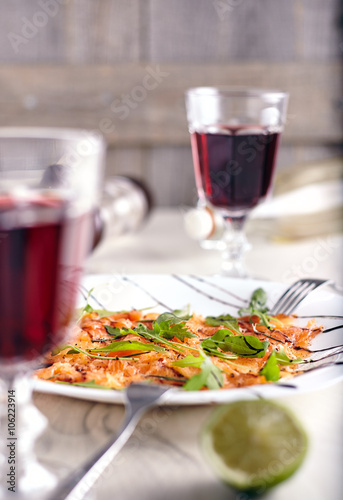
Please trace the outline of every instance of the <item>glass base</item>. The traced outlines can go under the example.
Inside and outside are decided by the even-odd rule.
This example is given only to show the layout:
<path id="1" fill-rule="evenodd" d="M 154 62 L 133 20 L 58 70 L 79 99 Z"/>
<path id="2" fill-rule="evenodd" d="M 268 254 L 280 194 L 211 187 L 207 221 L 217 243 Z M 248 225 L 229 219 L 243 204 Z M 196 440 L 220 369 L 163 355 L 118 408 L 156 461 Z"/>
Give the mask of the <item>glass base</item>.
<path id="1" fill-rule="evenodd" d="M 221 275 L 223 276 L 237 278 L 248 278 L 249 276 L 245 267 L 244 261 L 243 259 L 239 260 L 233 260 L 223 259 L 222 264 L 221 271 Z"/>

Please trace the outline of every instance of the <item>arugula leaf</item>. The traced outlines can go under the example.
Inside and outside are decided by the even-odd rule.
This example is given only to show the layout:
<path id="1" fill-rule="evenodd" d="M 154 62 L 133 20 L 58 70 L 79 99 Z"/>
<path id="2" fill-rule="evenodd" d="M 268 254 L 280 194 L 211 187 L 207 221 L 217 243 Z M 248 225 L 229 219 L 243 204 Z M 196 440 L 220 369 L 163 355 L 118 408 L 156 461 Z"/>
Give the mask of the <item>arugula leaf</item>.
<path id="1" fill-rule="evenodd" d="M 95 311 L 91 305 L 90 306 L 89 301 L 92 291 L 93 293 L 94 288 L 93 286 L 88 292 L 86 299 L 86 304 L 82 309 L 81 307 L 80 313 L 80 317 L 82 317 L 84 313 L 91 313 Z"/>
<path id="2" fill-rule="evenodd" d="M 262 370 L 260 370 L 260 374 L 265 376 L 266 380 L 271 381 L 278 381 L 280 377 L 280 370 L 279 366 L 282 366 L 294 364 L 308 362 L 300 358 L 294 359 L 290 359 L 285 352 L 282 346 L 279 351 L 273 350 Z"/>
<path id="3" fill-rule="evenodd" d="M 161 314 L 156 318 L 156 322 L 159 324 L 166 321 L 167 322 L 174 325 L 180 323 L 185 323 L 191 316 L 186 312 L 188 311 L 176 310 L 172 311 L 174 312 L 165 312 Z"/>
<path id="4" fill-rule="evenodd" d="M 227 354 L 218 350 L 218 347 L 211 347 L 208 345 L 203 345 L 202 343 L 202 347 L 205 353 L 212 356 L 215 356 L 221 359 L 226 360 L 231 360 L 236 359 L 239 357 L 235 354 Z"/>
<path id="5" fill-rule="evenodd" d="M 127 332 L 125 332 L 119 328 L 117 327 L 112 327 L 108 325 L 105 325 L 105 329 L 108 334 L 114 337 L 114 339 L 116 339 L 127 335 Z"/>
<path id="6" fill-rule="evenodd" d="M 100 318 L 110 316 L 117 313 L 116 311 L 112 311 L 104 309 L 94 309 L 94 312 L 97 312 Z M 127 311 L 123 311 L 121 312 L 125 312 Z"/>
<path id="7" fill-rule="evenodd" d="M 224 384 L 222 372 L 217 366 L 213 364 L 209 357 L 206 357 L 203 362 L 201 366 L 201 372 L 191 377 L 186 383 L 183 387 L 186 390 L 192 391 L 193 390 L 199 390 L 204 386 L 211 390 L 220 389 Z"/>
<path id="8" fill-rule="evenodd" d="M 198 357 L 192 355 L 188 355 L 183 358 L 173 362 L 172 364 L 173 366 L 186 367 L 194 367 L 201 368 L 201 366 L 205 358 L 205 357 L 200 354 Z"/>
<path id="9" fill-rule="evenodd" d="M 114 342 L 108 345 L 101 348 L 90 349 L 87 351 L 94 353 L 98 352 L 102 352 L 107 353 L 105 352 L 126 351 L 149 351 L 164 352 L 165 350 L 163 347 L 149 343 L 145 343 L 138 341 L 123 340 L 125 341 L 120 341 Z"/>
<path id="10" fill-rule="evenodd" d="M 205 321 L 208 325 L 215 326 L 226 326 L 226 327 L 231 329 L 237 333 L 240 334 L 239 324 L 238 323 L 237 318 L 234 317 L 228 314 L 229 315 L 223 315 L 215 317 L 211 316 L 206 317 Z"/>
<path id="11" fill-rule="evenodd" d="M 222 387 L 224 382 L 221 369 L 214 365 L 210 358 L 204 354 L 200 353 L 200 356 L 196 357 L 192 355 L 189 355 L 182 359 L 172 363 L 173 366 L 188 367 L 196 367 L 201 369 L 200 373 L 194 375 L 187 381 L 183 387 L 186 390 L 199 390 L 205 386 L 212 390 L 218 389 Z"/>
<path id="12" fill-rule="evenodd" d="M 261 288 L 254 291 L 251 297 L 250 302 L 248 308 L 243 308 L 239 309 L 238 314 L 241 316 L 249 315 L 247 316 L 258 316 L 260 319 L 262 324 L 269 329 L 273 329 L 273 325 L 268 321 L 271 317 L 267 315 L 268 308 L 266 305 L 267 299 L 267 295 L 265 291 Z"/>
<path id="13" fill-rule="evenodd" d="M 237 312 L 242 316 L 246 314 L 244 313 L 250 314 L 252 310 L 253 311 L 258 312 L 263 314 L 267 312 L 268 310 L 267 305 L 266 307 L 267 296 L 266 292 L 261 288 L 259 288 L 254 291 L 251 297 L 250 302 L 248 308 L 242 308 Z"/>
<path id="14" fill-rule="evenodd" d="M 69 347 L 73 347 L 69 345 L 60 345 L 62 346 L 58 346 L 52 349 L 51 354 L 53 356 L 57 355 L 58 354 L 62 351 Z"/>
<path id="15" fill-rule="evenodd" d="M 307 362 L 308 361 L 301 358 L 293 359 L 289 358 L 285 352 L 284 347 L 283 349 L 282 345 L 278 351 L 275 350 L 275 354 L 277 361 L 279 365 L 287 365 L 303 363 Z"/>
<path id="16" fill-rule="evenodd" d="M 280 368 L 279 368 L 277 359 L 275 351 L 273 350 L 264 366 L 260 371 L 260 374 L 265 376 L 265 377 L 267 381 L 278 381 L 280 377 Z"/>
<path id="17" fill-rule="evenodd" d="M 267 295 L 265 291 L 261 288 L 257 288 L 253 293 L 251 297 L 250 306 L 252 309 L 257 310 L 263 313 L 267 312 L 268 311 L 268 307 L 266 305 L 267 299 Z"/>
<path id="18" fill-rule="evenodd" d="M 55 382 L 57 383 L 71 385 L 84 387 L 101 389 L 108 390 L 112 390 L 112 388 L 110 387 L 104 386 L 96 383 L 95 380 L 92 380 L 88 382 L 68 382 L 56 380 Z"/>
<path id="19" fill-rule="evenodd" d="M 141 336 L 146 339 L 152 341 L 159 342 L 157 343 L 162 343 L 180 352 L 184 353 L 183 349 L 175 342 L 172 342 L 164 338 L 157 333 L 155 329 L 150 329 L 145 325 L 143 323 L 139 323 L 134 329 L 122 329 L 125 331 Z M 158 323 L 154 322 L 154 326 Z"/>
<path id="20" fill-rule="evenodd" d="M 215 349 L 220 348 L 223 352 L 229 351 L 236 354 L 241 357 L 249 357 L 260 358 L 264 356 L 269 345 L 269 341 L 261 341 L 256 337 L 248 335 L 234 335 L 228 330 L 222 329 L 219 330 L 211 337 L 202 341 L 201 345 L 203 349 Z"/>
<path id="21" fill-rule="evenodd" d="M 275 323 L 277 324 L 273 326 L 276 326 L 278 323 L 281 326 L 283 326 L 283 322 L 281 321 L 277 318 L 273 316 L 267 315 L 267 317 L 269 320 L 274 322 Z"/>
<path id="22" fill-rule="evenodd" d="M 109 327 L 105 327 L 108 332 L 109 333 L 113 332 L 115 338 L 120 338 L 121 336 L 125 336 L 130 333 L 134 335 L 140 336 L 152 342 L 156 342 L 167 346 L 184 354 L 184 351 L 178 343 L 168 340 L 168 336 L 170 338 L 176 337 L 183 341 L 185 337 L 190 337 L 194 335 L 184 328 L 184 323 L 180 323 L 172 326 L 163 322 L 159 325 L 155 320 L 152 330 L 144 324 L 140 322 L 135 328 L 124 328 L 120 329 Z M 189 349 L 197 351 L 199 350 L 189 346 L 185 346 Z M 145 346 L 150 344 L 144 344 Z"/>
<path id="23" fill-rule="evenodd" d="M 177 309 L 172 311 L 173 314 L 187 321 L 188 320 L 192 317 L 192 315 L 190 311 L 190 306 L 189 304 L 183 309 Z"/>
<path id="24" fill-rule="evenodd" d="M 220 343 L 225 343 L 225 339 L 228 335 L 229 331 L 229 336 L 232 335 L 230 331 L 223 329 L 219 330 L 211 337 L 202 341 L 201 346 L 206 353 L 212 355 L 216 356 L 222 359 L 237 359 L 238 356 L 236 354 L 232 354 L 228 355 L 218 350 L 219 346 L 223 350 Z"/>
<path id="25" fill-rule="evenodd" d="M 104 309 L 96 309 L 92 307 L 88 302 L 83 308 L 79 309 L 80 316 L 82 317 L 85 313 L 89 313 L 96 312 L 99 316 L 100 318 L 110 316 L 117 313 L 117 312 Z M 121 311 L 124 312 L 128 312 L 126 311 Z"/>
<path id="26" fill-rule="evenodd" d="M 163 322 L 167 324 L 171 324 L 175 325 L 181 323 L 185 323 L 185 319 L 178 316 L 171 312 L 166 312 L 161 314 L 156 318 L 156 322 L 159 324 Z"/>
<path id="27" fill-rule="evenodd" d="M 53 356 L 68 348 L 70 348 L 70 350 L 66 353 L 69 354 L 74 354 L 81 353 L 93 358 L 100 359 L 104 360 L 104 359 L 108 360 L 129 359 L 136 359 L 133 357 L 124 356 L 122 357 L 116 357 L 102 356 L 95 354 L 90 353 L 92 352 L 86 351 L 74 345 L 67 344 L 53 350 L 52 353 Z M 135 354 L 136 357 L 140 354 Z"/>
<path id="28" fill-rule="evenodd" d="M 172 312 L 165 312 L 158 316 L 156 320 L 153 324 L 153 329 L 156 333 L 164 338 L 171 339 L 175 337 L 184 342 L 185 337 L 191 338 L 196 336 L 185 328 L 185 317 L 178 316 Z"/>
<path id="29" fill-rule="evenodd" d="M 184 343 L 185 337 L 191 338 L 196 336 L 185 328 L 185 322 L 180 322 L 177 324 L 173 324 L 170 319 L 159 323 L 155 322 L 153 324 L 153 331 L 162 337 L 171 340 L 174 336 Z"/>

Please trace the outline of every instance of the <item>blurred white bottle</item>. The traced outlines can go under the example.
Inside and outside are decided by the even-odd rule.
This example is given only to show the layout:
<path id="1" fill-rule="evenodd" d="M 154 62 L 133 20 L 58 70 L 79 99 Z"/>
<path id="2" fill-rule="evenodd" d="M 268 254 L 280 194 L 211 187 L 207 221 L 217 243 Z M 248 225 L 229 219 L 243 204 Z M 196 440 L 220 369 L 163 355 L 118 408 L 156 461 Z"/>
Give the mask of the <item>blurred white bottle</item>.
<path id="1" fill-rule="evenodd" d="M 208 204 L 199 204 L 199 206 L 188 211 L 184 218 L 184 228 L 189 237 L 198 241 L 202 248 L 209 249 L 223 250 L 225 247 L 225 243 L 222 238 L 224 233 L 225 223 L 221 214 Z"/>
<path id="2" fill-rule="evenodd" d="M 122 176 L 113 176 L 105 180 L 103 190 L 100 201 L 100 206 L 95 210 L 93 222 L 94 234 L 91 249 L 94 249 L 102 239 L 109 237 L 117 237 L 138 230 L 150 213 L 152 206 L 152 199 L 150 193 L 145 184 L 140 181 L 130 177 Z M 63 164 L 61 159 L 58 163 L 50 165 L 45 171 L 40 183 L 41 187 L 45 189 L 50 189 L 61 188 L 66 184 L 68 177 L 66 171 L 71 171 L 70 167 Z"/>
<path id="3" fill-rule="evenodd" d="M 115 176 L 105 180 L 103 192 L 99 207 L 94 216 L 94 229 L 93 250 L 104 238 L 118 237 L 125 234 L 135 232 L 140 228 L 151 211 L 152 205 L 151 195 L 145 185 L 141 182 L 132 178 L 123 176 Z"/>

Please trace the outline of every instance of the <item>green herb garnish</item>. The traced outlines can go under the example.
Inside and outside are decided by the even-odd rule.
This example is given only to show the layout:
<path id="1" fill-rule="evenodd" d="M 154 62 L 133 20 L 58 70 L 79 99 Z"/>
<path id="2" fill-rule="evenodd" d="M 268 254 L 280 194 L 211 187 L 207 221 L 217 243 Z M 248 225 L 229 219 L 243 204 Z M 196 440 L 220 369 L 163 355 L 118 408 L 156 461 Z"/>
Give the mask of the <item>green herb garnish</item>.
<path id="1" fill-rule="evenodd" d="M 185 318 L 178 316 L 172 312 L 167 312 L 160 314 L 156 319 L 157 324 L 164 323 L 175 325 L 181 323 L 185 324 Z"/>
<path id="2" fill-rule="evenodd" d="M 278 381 L 280 377 L 280 368 L 279 368 L 277 360 L 275 351 L 272 351 L 266 363 L 262 369 L 260 370 L 260 374 L 265 376 L 266 380 L 269 381 Z"/>
<path id="3" fill-rule="evenodd" d="M 279 365 L 289 365 L 294 364 L 305 363 L 309 361 L 301 358 L 292 359 L 287 356 L 283 347 L 281 346 L 277 352 L 275 349 L 275 353 L 277 361 Z"/>
<path id="4" fill-rule="evenodd" d="M 165 349 L 163 347 L 149 343 L 145 343 L 138 341 L 125 340 L 121 341 L 113 342 L 106 346 L 100 348 L 96 348 L 87 350 L 87 352 L 96 353 L 98 352 L 101 353 L 120 351 L 146 351 L 165 352 Z"/>
<path id="5" fill-rule="evenodd" d="M 234 360 L 238 358 L 239 357 L 235 354 L 227 354 L 223 352 L 219 351 L 217 346 L 212 346 L 208 343 L 206 344 L 202 344 L 202 347 L 205 353 L 212 356 L 215 356 L 221 359 L 226 360 Z"/>
<path id="6" fill-rule="evenodd" d="M 184 353 L 183 349 L 175 342 L 173 342 L 165 338 L 160 335 L 161 329 L 160 325 L 156 321 L 153 323 L 153 327 L 154 328 L 150 329 L 145 325 L 140 322 L 136 328 L 127 330 L 131 333 L 142 336 L 142 337 L 155 342 L 161 343 L 178 351 Z"/>
<path id="7" fill-rule="evenodd" d="M 262 324 L 269 329 L 273 329 L 273 325 L 269 321 L 273 318 L 267 315 L 268 308 L 266 305 L 267 299 L 267 295 L 265 291 L 261 288 L 254 290 L 248 308 L 242 308 L 237 312 L 241 316 L 258 316 L 260 319 Z"/>
<path id="8" fill-rule="evenodd" d="M 166 321 L 163 321 L 159 323 L 155 322 L 153 325 L 153 331 L 165 339 L 171 340 L 175 337 L 179 339 L 180 341 L 184 342 L 185 338 L 189 338 L 196 337 L 195 335 L 185 328 L 185 323 L 171 324 Z"/>
<path id="9" fill-rule="evenodd" d="M 260 370 L 260 374 L 265 376 L 267 381 L 278 381 L 280 377 L 280 366 L 303 363 L 308 361 L 300 358 L 294 359 L 289 358 L 285 352 L 282 346 L 279 351 L 273 350 L 266 363 L 262 369 Z"/>
<path id="10" fill-rule="evenodd" d="M 68 356 L 70 354 L 75 354 L 79 353 L 84 354 L 90 357 L 98 359 L 106 360 L 131 359 L 136 359 L 133 357 L 126 357 L 128 356 L 116 357 L 102 356 L 95 354 L 93 354 L 90 352 L 77 347 L 78 346 L 67 344 L 53 350 L 52 353 L 53 356 L 68 348 L 70 348 L 71 349 L 67 352 Z M 134 355 L 138 357 L 138 354 Z"/>
<path id="11" fill-rule="evenodd" d="M 173 362 L 173 366 L 186 367 L 195 367 L 200 368 L 201 372 L 198 374 L 194 375 L 187 381 L 183 387 L 186 390 L 199 390 L 205 387 L 212 390 L 219 389 L 223 386 L 224 381 L 221 369 L 217 367 L 205 353 L 199 353 L 201 354 L 197 357 L 189 355 L 180 360 Z"/>
<path id="12" fill-rule="evenodd" d="M 107 333 L 113 337 L 115 339 L 125 336 L 128 333 L 122 332 L 124 331 L 117 327 L 112 327 L 108 325 L 105 325 L 105 329 Z"/>
<path id="13" fill-rule="evenodd" d="M 182 318 L 187 321 L 188 320 L 192 317 L 192 315 L 190 311 L 190 306 L 189 304 L 183 309 L 177 309 L 172 311 L 173 314 L 180 318 Z"/>
<path id="14" fill-rule="evenodd" d="M 108 390 L 112 390 L 112 388 L 98 384 L 94 380 L 87 382 L 68 382 L 56 380 L 55 382 L 61 384 L 72 385 L 77 386 L 90 388 L 94 388 Z"/>
<path id="15" fill-rule="evenodd" d="M 156 333 L 162 337 L 170 340 L 175 337 L 184 342 L 185 337 L 190 338 L 197 336 L 189 331 L 185 327 L 186 322 L 184 317 L 177 316 L 176 314 L 169 312 L 165 312 L 158 316 L 156 320 L 153 324 L 153 329 Z"/>
<path id="16" fill-rule="evenodd" d="M 225 326 L 231 330 L 239 334 L 241 333 L 240 331 L 238 322 L 236 318 L 230 315 L 223 315 L 215 317 L 211 316 L 206 317 L 205 321 L 208 325 L 215 326 Z"/>
<path id="17" fill-rule="evenodd" d="M 260 358 L 264 356 L 269 345 L 269 341 L 261 341 L 256 337 L 248 335 L 233 335 L 232 332 L 226 329 L 220 329 L 211 337 L 202 341 L 201 345 L 204 350 L 215 350 L 219 348 L 225 352 L 229 351 L 241 357 L 247 357 Z"/>

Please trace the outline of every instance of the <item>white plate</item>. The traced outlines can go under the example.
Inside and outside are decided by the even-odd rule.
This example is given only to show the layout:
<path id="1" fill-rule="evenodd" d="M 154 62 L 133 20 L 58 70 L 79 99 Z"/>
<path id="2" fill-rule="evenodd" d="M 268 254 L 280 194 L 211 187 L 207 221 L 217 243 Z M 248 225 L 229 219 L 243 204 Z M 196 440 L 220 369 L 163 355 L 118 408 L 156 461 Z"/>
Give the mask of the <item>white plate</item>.
<path id="1" fill-rule="evenodd" d="M 84 278 L 83 284 L 88 291 L 93 287 L 91 305 L 100 308 L 99 303 L 106 309 L 117 311 L 153 307 L 154 311 L 162 312 L 167 310 L 181 309 L 189 304 L 192 311 L 204 315 L 236 314 L 242 302 L 229 294 L 231 293 L 243 299 L 249 300 L 251 293 L 260 286 L 267 291 L 271 307 L 286 287 L 281 284 L 263 281 L 234 279 L 217 276 L 212 277 L 161 275 L 92 275 Z M 229 402 L 234 400 L 260 397 L 275 398 L 317 389 L 340 380 L 343 376 L 343 366 L 336 364 L 300 375 L 289 381 L 289 385 L 278 383 L 224 390 L 190 392 L 176 388 L 171 391 L 164 403 L 170 405 L 193 405 Z M 342 317 L 337 319 L 321 318 L 316 321 L 328 328 L 343 324 L 343 298 L 329 287 L 324 287 L 312 293 L 303 301 L 296 311 L 298 315 L 306 315 L 313 317 L 320 315 L 336 315 Z M 125 394 L 121 391 L 96 389 L 58 384 L 35 379 L 33 387 L 36 391 L 107 403 L 123 403 Z M 313 342 L 314 348 L 319 349 L 342 344 L 343 329 L 319 335 Z M 302 318 L 304 325 L 308 320 Z M 343 359 L 341 355 L 334 360 Z M 322 356 L 325 352 L 317 355 Z"/>

